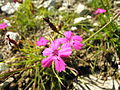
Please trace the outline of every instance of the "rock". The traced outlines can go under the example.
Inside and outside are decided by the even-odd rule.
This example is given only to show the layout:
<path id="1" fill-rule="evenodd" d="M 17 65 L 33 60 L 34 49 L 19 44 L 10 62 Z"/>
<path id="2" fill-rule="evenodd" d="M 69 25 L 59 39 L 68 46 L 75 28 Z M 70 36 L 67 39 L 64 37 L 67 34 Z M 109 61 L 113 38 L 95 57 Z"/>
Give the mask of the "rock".
<path id="1" fill-rule="evenodd" d="M 18 90 L 23 90 L 23 88 L 18 88 Z"/>
<path id="2" fill-rule="evenodd" d="M 63 6 L 70 6 L 74 5 L 77 0 L 63 0 Z"/>
<path id="3" fill-rule="evenodd" d="M 10 90 L 17 90 L 17 83 L 14 83 L 14 82 L 10 84 L 9 89 Z"/>
<path id="4" fill-rule="evenodd" d="M 23 84 L 22 86 L 22 82 L 19 81 L 18 83 L 18 87 L 21 88 L 22 88 Z"/>
<path id="5" fill-rule="evenodd" d="M 23 81 L 22 85 L 25 86 L 25 83 Z"/>
<path id="6" fill-rule="evenodd" d="M 48 10 L 50 10 L 54 9 L 54 6 L 50 6 L 49 5 Z"/>
<path id="7" fill-rule="evenodd" d="M 15 78 L 11 77 L 9 78 L 4 82 L 0 84 L 0 90 L 4 90 L 5 87 L 9 84 L 15 80 L 13 79 Z"/>
<path id="8" fill-rule="evenodd" d="M 63 6 L 59 8 L 58 11 L 63 11 L 69 9 L 67 7 Z"/>
<path id="9" fill-rule="evenodd" d="M 89 75 L 89 77 L 84 77 L 78 78 L 78 81 L 74 82 L 73 81 L 73 85 L 75 89 L 72 90 L 84 90 L 82 89 L 87 90 L 120 90 L 118 89 L 120 85 L 119 84 L 120 82 L 117 82 L 117 80 L 111 79 L 111 78 L 106 81 L 102 80 L 99 79 L 92 75 Z"/>
<path id="10" fill-rule="evenodd" d="M 49 1 L 45 1 L 43 4 L 43 7 L 48 8 L 46 7 L 53 6 L 55 5 L 55 0 L 47 0 Z"/>
<path id="11" fill-rule="evenodd" d="M 114 6 L 119 7 L 120 7 L 120 1 L 114 1 Z"/>
<path id="12" fill-rule="evenodd" d="M 85 17 L 88 19 L 90 19 L 93 18 L 89 15 Z"/>
<path id="13" fill-rule="evenodd" d="M 3 56 L 0 52 L 0 62 L 4 61 L 3 60 Z"/>
<path id="14" fill-rule="evenodd" d="M 0 72 L 5 70 L 8 69 L 8 65 L 4 63 L 0 63 Z"/>
<path id="15" fill-rule="evenodd" d="M 0 6 L 2 6 L 4 4 L 5 0 L 0 0 Z"/>
<path id="16" fill-rule="evenodd" d="M 31 88 L 27 89 L 30 90 L 34 90 Z"/>
<path id="17" fill-rule="evenodd" d="M 38 1 L 36 0 L 31 2 L 33 3 L 35 7 L 37 7 L 44 2 L 44 0 L 40 0 Z"/>
<path id="18" fill-rule="evenodd" d="M 79 4 L 75 6 L 75 12 L 79 14 L 84 10 L 88 8 L 84 5 L 80 3 Z"/>
<path id="19" fill-rule="evenodd" d="M 81 21 L 87 19 L 83 17 L 79 17 L 74 19 L 74 24 L 81 22 Z"/>
<path id="20" fill-rule="evenodd" d="M 10 21 L 9 21 L 5 19 L 3 19 L 3 22 L 7 24 L 9 26 L 11 26 Z"/>
<path id="21" fill-rule="evenodd" d="M 25 81 L 25 83 L 29 83 L 30 79 L 31 78 L 26 78 Z"/>
<path id="22" fill-rule="evenodd" d="M 5 43 L 7 43 L 9 51 L 11 49 L 12 49 L 13 46 L 15 46 L 15 44 L 11 43 L 9 40 L 9 38 L 11 39 L 15 41 L 17 44 L 17 41 L 21 39 L 20 35 L 18 33 L 14 32 L 7 32 L 5 35 Z M 9 36 L 9 37 L 8 39 L 8 34 Z"/>
<path id="23" fill-rule="evenodd" d="M 77 0 L 63 0 L 62 6 L 59 8 L 59 11 L 61 11 L 69 9 L 70 11 L 69 7 L 72 7 L 76 1 Z"/>
<path id="24" fill-rule="evenodd" d="M 94 25 L 92 26 L 98 26 L 100 25 L 96 22 L 92 24 Z"/>
<path id="25" fill-rule="evenodd" d="M 71 30 L 77 30 L 77 27 L 71 27 Z"/>
<path id="26" fill-rule="evenodd" d="M 90 3 L 94 0 L 87 0 L 88 3 Z"/>
<path id="27" fill-rule="evenodd" d="M 16 3 L 12 2 L 13 3 L 8 2 L 7 4 L 1 7 L 1 10 L 6 13 L 8 14 L 12 14 L 17 10 L 20 5 L 17 1 Z"/>
<path id="28" fill-rule="evenodd" d="M 120 73 L 120 63 L 118 66 L 118 73 Z"/>
<path id="29" fill-rule="evenodd" d="M 37 5 L 37 8 L 45 7 L 43 8 L 48 8 L 55 5 L 55 0 L 46 0 L 48 1 L 44 1 L 42 5 L 41 3 L 38 7 Z"/>
<path id="30" fill-rule="evenodd" d="M 94 28 L 91 28 L 91 29 L 88 30 L 91 31 L 93 32 L 94 30 Z"/>
<path id="31" fill-rule="evenodd" d="M 15 79 L 19 80 L 18 79 L 22 76 L 20 74 L 16 74 L 14 75 Z"/>

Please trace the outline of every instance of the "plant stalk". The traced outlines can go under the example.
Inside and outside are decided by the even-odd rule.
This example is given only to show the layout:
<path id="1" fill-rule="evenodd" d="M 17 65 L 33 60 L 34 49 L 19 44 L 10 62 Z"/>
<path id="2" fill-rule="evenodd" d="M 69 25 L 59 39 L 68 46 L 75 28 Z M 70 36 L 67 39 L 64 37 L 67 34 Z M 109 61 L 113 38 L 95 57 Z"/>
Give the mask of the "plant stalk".
<path id="1" fill-rule="evenodd" d="M 83 43 L 86 43 L 88 41 L 97 34 L 101 31 L 106 27 L 113 21 L 117 18 L 119 17 L 120 13 L 116 14 L 113 18 L 114 19 L 112 19 L 101 28 L 96 32 L 90 36 L 90 37 L 83 41 Z"/>

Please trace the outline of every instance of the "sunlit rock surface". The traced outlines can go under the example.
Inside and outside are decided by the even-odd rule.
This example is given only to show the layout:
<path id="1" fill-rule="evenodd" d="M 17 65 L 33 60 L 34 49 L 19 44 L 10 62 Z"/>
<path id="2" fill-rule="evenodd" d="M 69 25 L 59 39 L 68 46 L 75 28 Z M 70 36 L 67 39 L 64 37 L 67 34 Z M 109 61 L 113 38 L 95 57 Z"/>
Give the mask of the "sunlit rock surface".
<path id="1" fill-rule="evenodd" d="M 18 39 L 19 41 L 21 37 L 20 36 L 17 32 L 7 32 L 5 35 L 5 42 L 7 43 L 8 47 L 9 50 L 13 48 L 11 47 L 15 45 L 9 41 L 11 40 L 8 39 L 8 35 L 9 37 L 9 38 L 13 40 L 17 43 Z"/>
<path id="2" fill-rule="evenodd" d="M 7 4 L 3 5 L 1 8 L 2 11 L 8 14 L 12 14 L 17 10 L 20 5 L 18 2 L 14 3 L 15 2 L 9 3 L 11 2 L 7 2 Z"/>
<path id="3" fill-rule="evenodd" d="M 96 76 L 90 75 L 88 77 L 84 77 L 86 76 L 78 78 L 79 79 L 74 82 L 73 83 L 74 88 L 71 90 L 120 90 L 120 81 L 118 80 L 113 79 L 110 77 L 111 78 L 107 78 L 109 79 L 105 81 L 95 77 Z"/>

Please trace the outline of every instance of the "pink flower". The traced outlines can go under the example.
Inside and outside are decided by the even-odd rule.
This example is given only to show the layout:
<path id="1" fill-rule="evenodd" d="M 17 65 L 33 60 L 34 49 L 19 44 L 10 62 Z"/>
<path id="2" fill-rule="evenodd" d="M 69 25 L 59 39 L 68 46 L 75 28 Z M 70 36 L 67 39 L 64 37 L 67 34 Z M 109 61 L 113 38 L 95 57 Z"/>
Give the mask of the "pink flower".
<path id="1" fill-rule="evenodd" d="M 55 41 L 54 40 L 50 46 L 50 48 L 46 48 L 43 52 L 43 56 L 48 56 L 48 57 L 42 60 L 42 63 L 43 67 L 50 67 L 53 61 L 55 62 L 55 69 L 59 72 L 64 71 L 66 67 L 66 65 L 62 58 L 65 57 L 69 57 L 71 55 L 72 51 L 73 50 L 69 47 L 65 48 L 60 48 L 60 44 L 58 40 Z"/>
<path id="2" fill-rule="evenodd" d="M 18 0 L 13 0 L 14 3 L 18 2 L 16 1 Z"/>
<path id="3" fill-rule="evenodd" d="M 99 8 L 93 13 L 96 14 L 105 13 L 107 11 L 104 9 Z"/>
<path id="4" fill-rule="evenodd" d="M 71 46 L 77 50 L 82 49 L 80 48 L 84 45 L 81 43 L 80 42 L 82 41 L 82 37 L 77 35 L 75 35 L 70 31 L 68 31 L 64 33 L 65 37 L 66 38 L 59 38 L 58 41 L 61 42 L 62 45 L 63 43 L 62 48 L 70 47 Z"/>
<path id="5" fill-rule="evenodd" d="M 40 40 L 36 42 L 37 46 L 46 46 L 46 45 L 48 42 L 49 41 L 44 39 L 46 38 L 42 37 L 39 39 Z"/>
<path id="6" fill-rule="evenodd" d="M 2 23 L 1 25 L 0 23 L 0 29 L 5 29 L 8 25 L 6 23 Z"/>

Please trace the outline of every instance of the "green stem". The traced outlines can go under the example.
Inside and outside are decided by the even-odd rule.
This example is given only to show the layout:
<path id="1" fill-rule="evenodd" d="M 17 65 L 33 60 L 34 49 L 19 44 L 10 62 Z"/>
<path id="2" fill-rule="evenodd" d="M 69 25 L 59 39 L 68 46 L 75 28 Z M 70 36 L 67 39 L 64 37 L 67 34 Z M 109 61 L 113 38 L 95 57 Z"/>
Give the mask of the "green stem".
<path id="1" fill-rule="evenodd" d="M 112 18 L 114 19 L 112 19 L 101 28 L 96 32 L 93 34 L 88 38 L 84 41 L 82 42 L 85 43 L 88 41 L 97 34 L 101 31 L 106 27 L 120 15 L 119 13 L 117 14 Z"/>
<path id="2" fill-rule="evenodd" d="M 58 75 L 56 73 L 54 69 L 54 61 L 52 64 L 52 68 L 53 72 L 60 83 L 65 87 Z"/>

